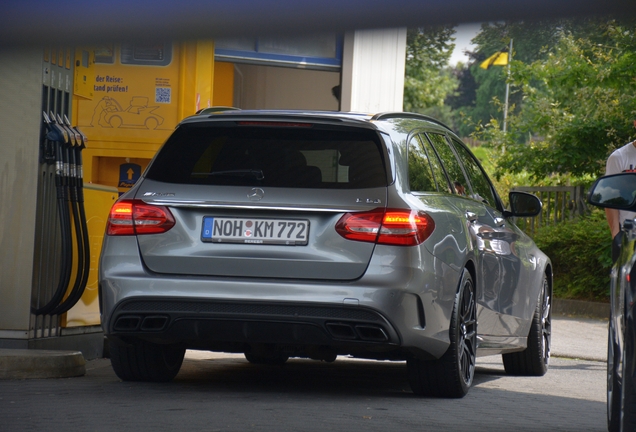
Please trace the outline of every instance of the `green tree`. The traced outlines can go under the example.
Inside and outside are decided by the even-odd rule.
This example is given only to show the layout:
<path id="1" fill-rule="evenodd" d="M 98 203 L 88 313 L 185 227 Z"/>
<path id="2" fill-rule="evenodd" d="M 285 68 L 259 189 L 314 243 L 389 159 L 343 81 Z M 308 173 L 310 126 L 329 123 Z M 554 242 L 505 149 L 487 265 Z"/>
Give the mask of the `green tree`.
<path id="1" fill-rule="evenodd" d="M 557 39 L 557 29 L 563 25 L 563 21 L 550 20 L 538 22 L 509 22 L 483 23 L 480 31 L 472 41 L 477 48 L 469 54 L 471 61 L 468 66 L 468 74 L 464 72 L 461 77 L 460 86 L 458 90 L 459 96 L 452 98 L 448 101 L 453 108 L 464 113 L 466 121 L 462 128 L 463 134 L 468 134 L 477 125 L 488 124 L 493 118 L 501 122 L 503 114 L 495 101 L 504 101 L 505 95 L 507 68 L 503 67 L 492 67 L 486 70 L 479 67 L 482 62 L 496 52 L 508 49 L 511 39 L 513 39 L 513 58 L 524 63 L 530 63 L 545 56 L 545 47 L 553 45 Z M 512 106 L 519 106 L 522 99 L 522 93 L 516 92 L 510 95 L 509 100 Z"/>
<path id="2" fill-rule="evenodd" d="M 603 172 L 605 161 L 610 152 L 631 140 L 634 136 L 632 123 L 636 116 L 636 21 L 622 22 L 611 20 L 587 20 L 564 25 L 557 29 L 558 39 L 554 46 L 544 50 L 544 55 L 532 62 L 512 61 L 511 85 L 519 89 L 523 99 L 516 112 L 509 117 L 509 134 L 501 133 L 498 122 L 493 120 L 478 132 L 480 138 L 491 142 L 503 153 L 498 162 L 499 172 L 521 172 L 526 170 L 536 177 L 550 176 L 554 173 L 569 173 L 575 176 L 597 175 Z"/>
<path id="3" fill-rule="evenodd" d="M 408 29 L 407 34 L 406 62 L 405 67 L 404 107 L 405 111 L 423 112 L 433 107 L 442 107 L 446 98 L 457 88 L 457 81 L 448 66 L 448 62 L 455 46 L 453 35 L 455 33 L 454 26 L 438 26 L 436 27 L 424 27 Z"/>

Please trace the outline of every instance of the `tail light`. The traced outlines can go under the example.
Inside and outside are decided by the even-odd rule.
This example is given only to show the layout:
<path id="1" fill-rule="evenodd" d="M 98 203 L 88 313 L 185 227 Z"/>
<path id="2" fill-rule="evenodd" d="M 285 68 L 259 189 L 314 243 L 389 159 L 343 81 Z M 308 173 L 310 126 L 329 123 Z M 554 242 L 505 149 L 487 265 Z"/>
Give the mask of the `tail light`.
<path id="1" fill-rule="evenodd" d="M 277 127 L 289 127 L 293 128 L 296 127 L 307 128 L 311 128 L 312 124 L 308 123 L 288 122 L 259 121 L 239 121 L 237 125 L 244 126 L 254 126 Z"/>
<path id="2" fill-rule="evenodd" d="M 391 245 L 410 246 L 421 244 L 431 235 L 436 225 L 433 220 L 427 213 L 412 210 L 396 209 L 376 209 L 368 212 L 347 213 L 336 223 L 336 231 L 343 237 L 351 240 Z"/>
<path id="3" fill-rule="evenodd" d="M 165 232 L 171 229 L 174 225 L 175 221 L 173 216 L 167 207 L 151 205 L 147 204 L 141 200 L 122 200 L 115 203 L 111 208 L 107 223 L 107 235 L 115 236 L 128 235 L 156 234 Z"/>

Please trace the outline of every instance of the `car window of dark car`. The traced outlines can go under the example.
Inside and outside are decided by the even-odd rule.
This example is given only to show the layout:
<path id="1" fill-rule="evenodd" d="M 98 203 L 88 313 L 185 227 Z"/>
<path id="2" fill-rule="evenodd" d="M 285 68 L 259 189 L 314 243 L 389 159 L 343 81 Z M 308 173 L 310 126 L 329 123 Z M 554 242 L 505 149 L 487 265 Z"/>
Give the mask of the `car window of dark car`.
<path id="1" fill-rule="evenodd" d="M 427 133 L 426 135 L 435 149 L 443 164 L 444 169 L 447 174 L 455 193 L 464 196 L 470 196 L 471 192 L 469 188 L 469 185 L 459 162 L 454 152 L 451 148 L 444 135 L 433 133 Z"/>
<path id="2" fill-rule="evenodd" d="M 480 167 L 474 157 L 464 145 L 453 139 L 452 143 L 457 153 L 459 158 L 462 162 L 473 190 L 473 198 L 486 203 L 491 207 L 496 208 L 497 200 L 492 187 L 486 175 Z"/>
<path id="3" fill-rule="evenodd" d="M 307 127 L 233 127 L 202 125 L 190 125 L 176 130 L 156 156 L 146 175 L 149 179 L 171 183 L 212 185 L 342 189 L 372 188 L 386 186 L 387 180 L 379 137 L 372 131 L 360 129 L 326 129 Z"/>
<path id="4" fill-rule="evenodd" d="M 439 190 L 437 183 L 432 170 L 430 158 L 428 154 L 421 144 L 419 137 L 413 136 L 410 140 L 408 146 L 408 159 L 409 181 L 409 187 L 411 191 L 433 192 Z"/>

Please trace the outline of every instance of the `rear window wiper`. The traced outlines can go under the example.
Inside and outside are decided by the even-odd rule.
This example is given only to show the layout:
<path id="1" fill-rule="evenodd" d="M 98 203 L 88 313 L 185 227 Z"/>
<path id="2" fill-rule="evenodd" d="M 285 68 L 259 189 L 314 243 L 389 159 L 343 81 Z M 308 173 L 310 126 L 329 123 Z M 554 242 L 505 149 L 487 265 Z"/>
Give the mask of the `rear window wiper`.
<path id="1" fill-rule="evenodd" d="M 195 172 L 190 175 L 193 176 L 222 176 L 245 177 L 253 177 L 257 180 L 260 181 L 264 179 L 264 175 L 262 170 L 248 169 L 238 169 L 236 170 L 229 170 L 206 172 Z"/>

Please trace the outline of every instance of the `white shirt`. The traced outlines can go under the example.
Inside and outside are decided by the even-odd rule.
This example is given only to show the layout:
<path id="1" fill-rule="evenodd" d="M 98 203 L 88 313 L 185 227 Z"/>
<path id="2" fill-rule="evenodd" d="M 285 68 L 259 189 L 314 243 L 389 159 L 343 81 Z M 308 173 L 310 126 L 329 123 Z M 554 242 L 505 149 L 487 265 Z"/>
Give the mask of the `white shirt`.
<path id="1" fill-rule="evenodd" d="M 606 164 L 606 175 L 615 174 L 623 172 L 636 172 L 636 141 L 624 145 L 623 147 L 622 147 L 614 151 L 609 157 Z M 627 219 L 632 219 L 636 218 L 636 212 L 630 212 L 621 210 L 620 212 L 619 219 L 620 223 Z"/>

